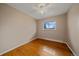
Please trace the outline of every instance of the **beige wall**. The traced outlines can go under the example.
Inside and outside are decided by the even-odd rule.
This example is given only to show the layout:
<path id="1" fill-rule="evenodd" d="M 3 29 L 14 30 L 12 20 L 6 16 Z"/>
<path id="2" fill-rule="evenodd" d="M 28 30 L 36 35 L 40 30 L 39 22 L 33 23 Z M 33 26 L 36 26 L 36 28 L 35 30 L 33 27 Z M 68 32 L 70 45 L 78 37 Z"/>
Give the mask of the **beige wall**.
<path id="1" fill-rule="evenodd" d="M 42 38 L 49 38 L 50 40 L 54 40 L 52 39 L 60 41 L 65 42 L 66 39 L 68 39 L 67 34 L 67 23 L 66 14 L 64 15 L 62 15 L 54 17 L 49 17 L 45 19 L 41 20 L 37 20 L 37 37 Z M 43 27 L 44 22 L 50 21 L 54 21 L 52 20 L 56 21 L 56 30 L 44 30 Z"/>
<path id="2" fill-rule="evenodd" d="M 68 43 L 72 49 L 76 52 L 77 55 L 79 55 L 79 4 L 75 4 L 69 12 L 68 15 L 68 26 L 69 32 L 70 44 L 68 41 Z"/>
<path id="3" fill-rule="evenodd" d="M 25 43 L 29 42 L 34 35 L 35 35 L 36 31 L 36 24 L 35 19 L 34 19 L 26 14 L 23 13 L 17 10 L 16 9 L 4 4 L 0 4 L 0 54 L 5 52 L 10 49 L 14 48 L 24 43 Z"/>

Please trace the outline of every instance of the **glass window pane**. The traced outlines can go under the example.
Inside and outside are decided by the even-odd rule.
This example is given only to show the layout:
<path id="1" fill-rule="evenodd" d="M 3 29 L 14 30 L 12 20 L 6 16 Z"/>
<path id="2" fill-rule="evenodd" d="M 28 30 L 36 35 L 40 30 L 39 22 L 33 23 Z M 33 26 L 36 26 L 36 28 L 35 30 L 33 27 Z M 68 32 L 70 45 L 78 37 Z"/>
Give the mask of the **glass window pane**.
<path id="1" fill-rule="evenodd" d="M 44 25 L 44 29 L 56 29 L 56 22 L 54 21 L 49 21 L 51 22 L 46 22 Z"/>

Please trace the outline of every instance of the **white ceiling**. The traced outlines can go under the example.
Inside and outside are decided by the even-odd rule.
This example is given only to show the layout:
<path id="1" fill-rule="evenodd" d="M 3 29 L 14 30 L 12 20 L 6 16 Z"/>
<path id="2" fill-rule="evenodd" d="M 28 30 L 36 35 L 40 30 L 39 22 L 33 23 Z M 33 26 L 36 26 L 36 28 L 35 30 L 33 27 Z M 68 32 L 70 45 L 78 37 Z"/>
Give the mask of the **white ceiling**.
<path id="1" fill-rule="evenodd" d="M 67 12 L 72 5 L 71 3 L 51 3 L 51 7 L 49 8 L 48 8 L 47 12 L 44 13 L 46 14 L 41 14 L 37 12 L 36 13 L 36 9 L 35 11 L 33 7 L 37 4 L 39 3 L 8 3 L 8 5 L 9 5 L 16 8 L 17 9 L 24 12 L 29 14 L 31 16 L 37 19 L 41 19 L 48 16 L 55 16 L 63 14 Z"/>

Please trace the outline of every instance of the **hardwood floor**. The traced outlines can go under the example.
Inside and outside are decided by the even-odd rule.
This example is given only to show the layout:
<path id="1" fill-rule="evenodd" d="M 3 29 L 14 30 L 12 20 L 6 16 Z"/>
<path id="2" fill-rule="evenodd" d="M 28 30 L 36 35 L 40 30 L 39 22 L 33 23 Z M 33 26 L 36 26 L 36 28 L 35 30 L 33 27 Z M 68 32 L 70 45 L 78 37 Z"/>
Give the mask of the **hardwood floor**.
<path id="1" fill-rule="evenodd" d="M 29 43 L 15 49 L 11 51 L 4 54 L 2 55 L 5 56 L 72 56 L 73 55 L 71 51 L 69 49 L 66 44 L 57 42 L 51 41 L 41 39 L 38 39 L 34 40 Z"/>

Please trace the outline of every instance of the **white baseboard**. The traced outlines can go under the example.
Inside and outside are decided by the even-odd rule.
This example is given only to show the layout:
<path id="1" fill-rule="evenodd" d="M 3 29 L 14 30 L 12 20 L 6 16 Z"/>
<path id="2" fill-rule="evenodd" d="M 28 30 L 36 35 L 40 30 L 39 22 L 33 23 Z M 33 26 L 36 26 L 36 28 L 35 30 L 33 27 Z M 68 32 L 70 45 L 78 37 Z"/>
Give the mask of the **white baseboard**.
<path id="1" fill-rule="evenodd" d="M 14 49 L 16 49 L 16 48 L 21 46 L 32 41 L 33 40 L 37 39 L 38 38 L 47 40 L 52 41 L 63 43 L 65 43 L 67 45 L 74 55 L 74 56 L 78 56 L 76 54 L 69 45 L 65 42 L 58 40 L 47 38 L 41 37 L 43 38 L 38 37 L 34 37 L 36 38 L 33 38 L 29 41 L 16 46 L 17 47 L 14 47 L 1 53 L 0 54 L 1 55 L 6 53 Z"/>
<path id="2" fill-rule="evenodd" d="M 36 37 L 38 38 L 47 40 L 52 41 L 63 43 L 66 43 L 63 41 L 57 40 L 49 38 L 41 37 Z"/>
<path id="3" fill-rule="evenodd" d="M 19 47 L 32 41 L 33 40 L 37 39 L 35 38 L 30 39 L 28 42 L 25 42 L 12 48 L 5 51 L 1 53 L 0 54 L 1 55 L 5 54 L 6 53 L 15 49 Z"/>
<path id="4" fill-rule="evenodd" d="M 76 56 L 77 56 L 75 52 L 73 50 L 68 44 L 68 43 L 65 42 L 65 43 L 69 48 L 75 57 Z"/>

